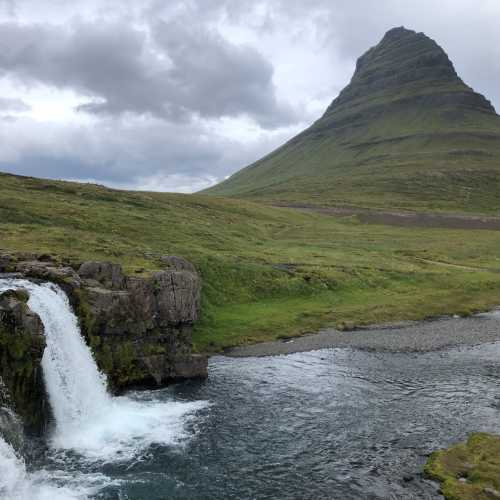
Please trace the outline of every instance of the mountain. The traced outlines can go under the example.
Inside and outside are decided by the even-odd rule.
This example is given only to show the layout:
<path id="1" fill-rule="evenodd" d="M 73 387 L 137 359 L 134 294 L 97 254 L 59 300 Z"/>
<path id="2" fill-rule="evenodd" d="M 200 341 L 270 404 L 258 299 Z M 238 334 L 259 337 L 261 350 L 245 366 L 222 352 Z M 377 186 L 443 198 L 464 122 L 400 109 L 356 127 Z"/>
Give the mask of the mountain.
<path id="1" fill-rule="evenodd" d="M 491 212 L 500 211 L 500 118 L 489 101 L 466 85 L 458 76 L 452 63 L 442 48 L 425 34 L 399 27 L 388 31 L 380 42 L 359 58 L 351 81 L 331 104 L 322 117 L 307 129 L 270 154 L 204 192 L 211 195 L 247 198 L 281 204 L 305 203 L 323 206 L 335 205 Z"/>

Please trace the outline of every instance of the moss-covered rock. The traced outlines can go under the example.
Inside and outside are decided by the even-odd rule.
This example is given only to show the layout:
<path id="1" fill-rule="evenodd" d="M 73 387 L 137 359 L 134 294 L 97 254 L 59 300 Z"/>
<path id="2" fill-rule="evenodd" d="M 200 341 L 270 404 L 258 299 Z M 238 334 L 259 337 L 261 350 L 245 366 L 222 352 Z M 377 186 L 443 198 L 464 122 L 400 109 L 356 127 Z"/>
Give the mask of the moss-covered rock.
<path id="1" fill-rule="evenodd" d="M 45 345 L 44 329 L 40 318 L 28 308 L 27 301 L 29 296 L 25 289 L 0 293 L 0 376 L 9 395 L 15 411 L 21 417 L 26 429 L 30 432 L 39 434 L 45 429 L 48 419 L 48 413 L 49 409 L 46 398 L 41 363 Z"/>
<path id="2" fill-rule="evenodd" d="M 443 495 L 449 500 L 488 500 L 500 498 L 500 436 L 480 433 L 470 435 L 466 443 L 462 443 L 445 450 L 438 451 L 432 454 L 425 467 L 425 472 L 427 476 L 441 482 Z"/>

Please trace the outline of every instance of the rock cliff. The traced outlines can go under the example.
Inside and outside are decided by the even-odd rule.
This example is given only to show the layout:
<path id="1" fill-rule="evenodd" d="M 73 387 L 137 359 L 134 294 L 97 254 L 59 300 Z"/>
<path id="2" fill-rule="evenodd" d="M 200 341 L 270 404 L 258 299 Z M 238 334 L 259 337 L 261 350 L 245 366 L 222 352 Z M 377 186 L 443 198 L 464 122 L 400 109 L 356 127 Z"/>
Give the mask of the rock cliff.
<path id="1" fill-rule="evenodd" d="M 65 290 L 79 319 L 82 332 L 92 349 L 98 366 L 107 375 L 112 391 L 119 392 L 132 387 L 160 387 L 177 380 L 207 376 L 207 356 L 192 354 L 192 328 L 199 315 L 201 281 L 193 265 L 180 257 L 168 256 L 160 258 L 162 269 L 147 277 L 126 276 L 119 264 L 108 262 L 93 262 L 73 263 L 57 262 L 49 256 L 22 254 L 12 255 L 0 252 L 0 275 L 55 282 Z M 44 347 L 43 325 L 38 317 L 30 311 L 26 303 L 28 296 L 22 292 L 6 292 L 0 296 L 0 375 L 11 396 L 18 413 L 29 427 L 34 419 L 34 425 L 40 427 L 40 418 L 31 418 L 41 413 L 39 408 L 44 402 L 40 363 Z"/>
<path id="2" fill-rule="evenodd" d="M 174 380 L 196 377 L 206 377 L 206 357 L 191 354 L 191 334 L 193 325 L 199 315 L 201 281 L 193 266 L 182 258 L 163 259 L 166 269 L 155 273 L 149 278 L 125 277 L 120 266 L 112 263 L 87 262 L 82 264 L 77 273 L 82 282 L 77 292 L 72 294 L 78 299 L 76 308 L 82 321 L 82 326 L 94 350 L 98 363 L 108 375 L 114 387 L 119 388 L 135 385 L 160 386 Z"/>

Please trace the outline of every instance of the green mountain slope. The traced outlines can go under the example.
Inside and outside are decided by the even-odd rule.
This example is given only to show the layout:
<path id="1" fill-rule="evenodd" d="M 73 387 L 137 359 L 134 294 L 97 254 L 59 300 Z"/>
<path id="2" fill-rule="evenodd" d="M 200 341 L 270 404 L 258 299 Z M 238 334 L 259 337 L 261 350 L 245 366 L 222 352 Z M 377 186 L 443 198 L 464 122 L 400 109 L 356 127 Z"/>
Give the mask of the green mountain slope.
<path id="1" fill-rule="evenodd" d="M 396 28 L 387 32 L 379 44 L 369 50 L 358 60 L 355 73 L 350 83 L 333 102 L 322 117 L 309 128 L 269 155 L 237 173 L 222 183 L 204 192 L 208 194 L 256 199 L 276 203 L 310 203 L 318 205 L 348 205 L 436 210 L 491 212 L 500 211 L 500 118 L 487 100 L 467 86 L 458 76 L 446 53 L 426 35 L 402 28 Z"/>
<path id="2" fill-rule="evenodd" d="M 498 304 L 500 290 L 498 249 L 500 245 L 500 231 L 412 228 L 362 224 L 357 217 L 340 217 L 207 196 L 119 191 L 93 185 L 53 181 L 0 174 L 0 268 L 2 251 L 48 253 L 77 265 L 84 260 L 108 260 L 121 263 L 128 274 L 139 275 L 152 272 L 162 266 L 159 257 L 166 254 L 181 255 L 195 263 L 203 278 L 202 320 L 197 325 L 195 340 L 197 349 L 215 351 L 224 347 L 296 334 L 330 324 L 344 327 L 354 323 L 362 324 L 401 319 L 418 319 L 442 313 L 457 313 L 486 309 Z"/>

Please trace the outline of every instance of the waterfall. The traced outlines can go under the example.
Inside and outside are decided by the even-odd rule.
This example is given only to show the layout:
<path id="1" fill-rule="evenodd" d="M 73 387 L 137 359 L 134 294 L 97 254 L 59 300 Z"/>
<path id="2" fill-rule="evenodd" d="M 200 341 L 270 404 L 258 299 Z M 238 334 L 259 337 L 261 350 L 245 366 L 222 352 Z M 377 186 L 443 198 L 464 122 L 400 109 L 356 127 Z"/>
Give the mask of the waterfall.
<path id="1" fill-rule="evenodd" d="M 81 335 L 76 317 L 72 311 L 68 298 L 61 288 L 51 283 L 37 284 L 21 279 L 0 279 L 0 292 L 10 289 L 23 288 L 29 291 L 29 307 L 40 316 L 45 328 L 46 346 L 42 360 L 42 367 L 50 404 L 55 418 L 55 429 L 50 441 L 53 450 L 71 450 L 84 460 L 109 462 L 132 459 L 153 444 L 174 445 L 182 443 L 187 436 L 186 426 L 195 411 L 206 406 L 206 402 L 185 402 L 166 401 L 165 393 L 151 392 L 124 397 L 113 397 L 107 392 L 106 378 L 98 369 L 91 352 Z M 16 463 L 11 460 L 5 459 L 9 463 Z"/>
<path id="2" fill-rule="evenodd" d="M 57 431 L 61 436 L 76 431 L 81 423 L 97 416 L 101 410 L 110 405 L 110 397 L 107 393 L 105 376 L 99 372 L 90 352 L 80 333 L 77 319 L 72 311 L 66 294 L 58 287 L 52 284 L 36 285 L 26 281 L 21 285 L 30 292 L 29 307 L 39 315 L 44 325 L 46 338 L 46 347 L 42 360 L 42 367 L 47 389 L 57 425 Z"/>
<path id="3" fill-rule="evenodd" d="M 66 435 L 77 430 L 79 425 L 97 416 L 101 410 L 110 405 L 110 398 L 106 389 L 106 379 L 99 371 L 80 333 L 77 319 L 72 311 L 66 294 L 55 284 L 35 284 L 26 280 L 9 280 L 0 286 L 0 290 L 13 287 L 21 287 L 27 289 L 30 295 L 28 306 L 39 315 L 44 325 L 46 338 L 46 347 L 42 360 L 42 367 L 51 406 L 54 413 L 58 435 Z"/>

